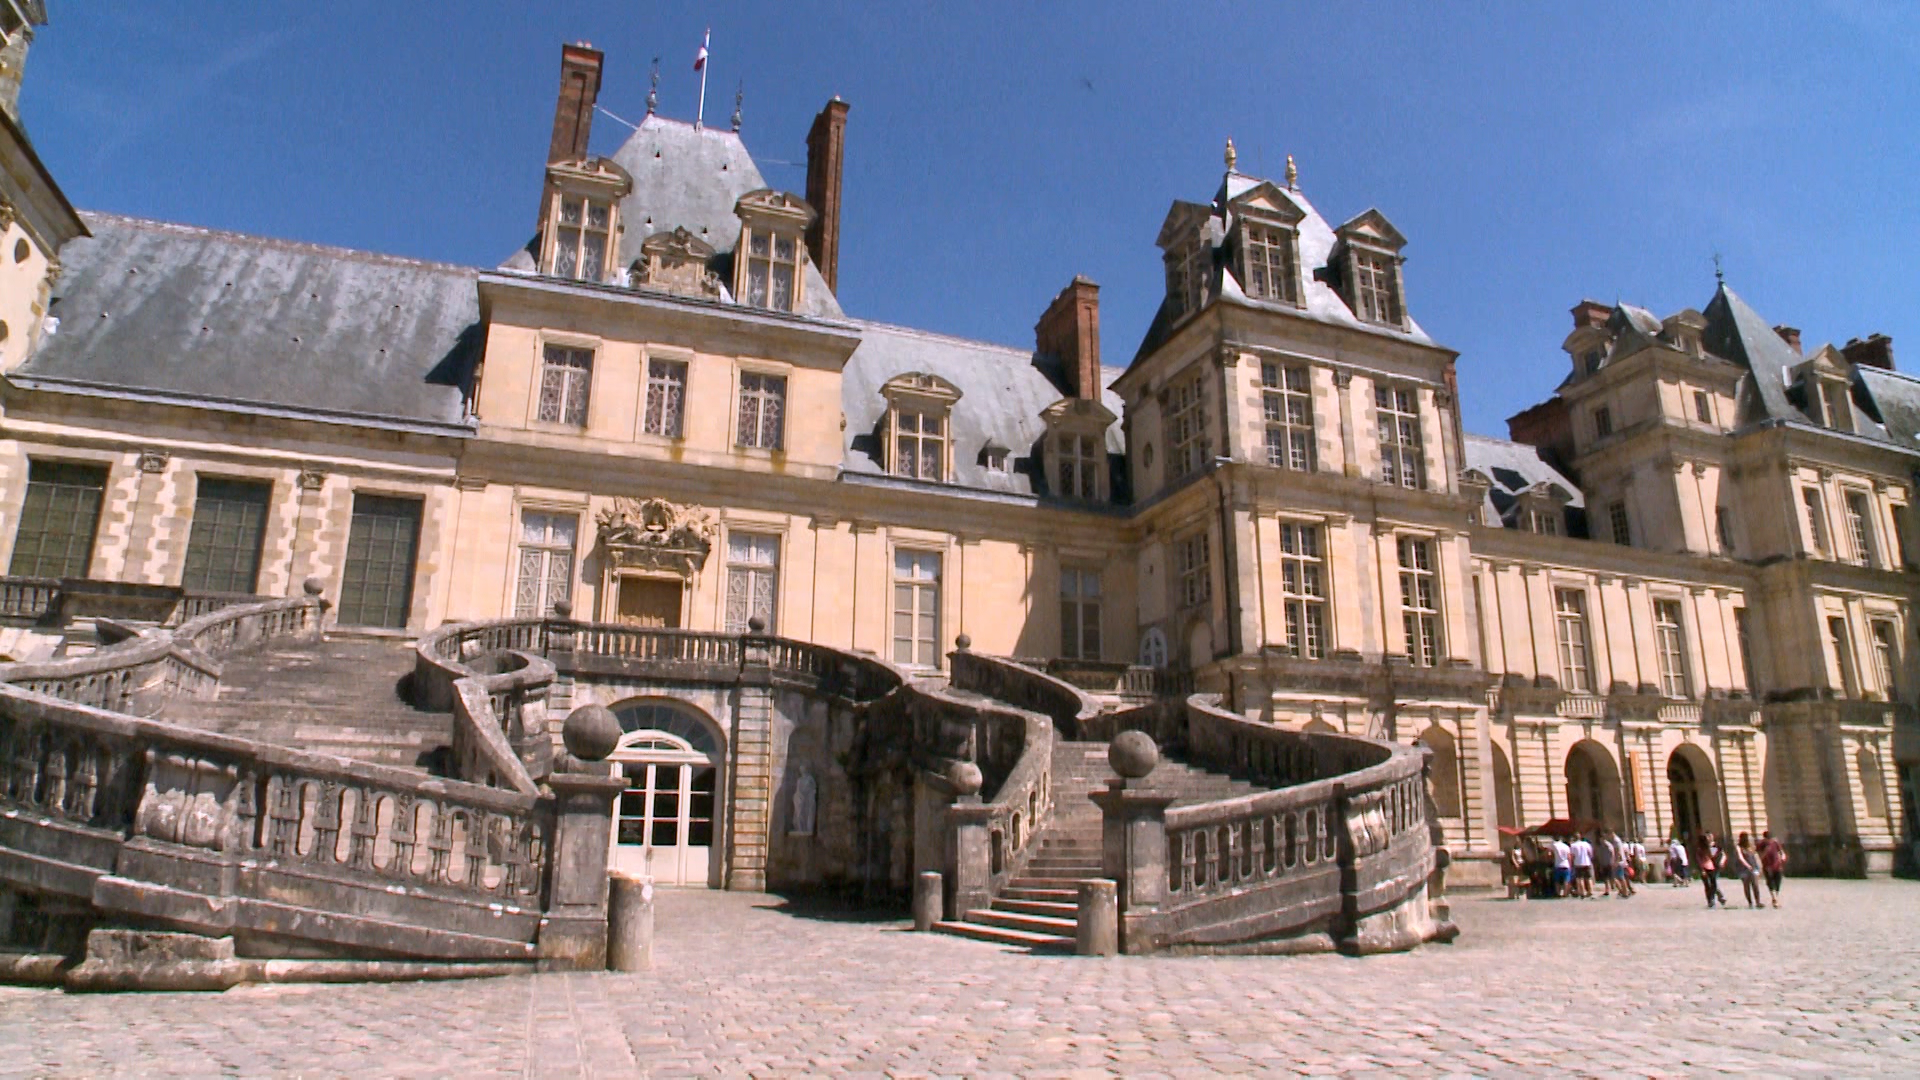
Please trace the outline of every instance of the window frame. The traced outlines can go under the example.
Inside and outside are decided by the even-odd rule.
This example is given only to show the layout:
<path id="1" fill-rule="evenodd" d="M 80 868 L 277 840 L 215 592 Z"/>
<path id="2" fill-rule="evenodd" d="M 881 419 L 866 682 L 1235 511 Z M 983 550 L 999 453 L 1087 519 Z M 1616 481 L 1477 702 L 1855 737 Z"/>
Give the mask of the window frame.
<path id="1" fill-rule="evenodd" d="M 1557 586 L 1554 590 L 1554 601 L 1556 632 L 1555 636 L 1560 662 L 1562 690 L 1573 693 L 1595 694 L 1597 684 L 1593 672 L 1590 624 L 1586 604 L 1586 589 Z"/>
<path id="2" fill-rule="evenodd" d="M 1803 484 L 1799 486 L 1801 491 L 1802 516 L 1808 527 L 1811 554 L 1824 558 L 1834 557 L 1835 553 L 1827 523 L 1823 491 L 1817 485 Z"/>
<path id="3" fill-rule="evenodd" d="M 1843 512 L 1848 528 L 1848 538 L 1853 551 L 1853 562 L 1860 566 L 1871 567 L 1879 565 L 1879 547 L 1873 525 L 1874 509 L 1872 492 L 1849 486 L 1842 486 L 1841 491 Z"/>
<path id="4" fill-rule="evenodd" d="M 1302 303 L 1299 282 L 1297 231 L 1291 227 L 1264 220 L 1244 220 L 1240 226 L 1240 281 L 1243 289 L 1250 298 L 1299 307 Z M 1256 284 L 1256 279 L 1266 281 L 1266 286 Z M 1277 282 L 1281 287 L 1276 291 L 1272 285 Z"/>
<path id="5" fill-rule="evenodd" d="M 599 343 L 560 338 L 541 339 L 538 368 L 533 390 L 533 423 L 575 431 L 586 431 L 591 423 L 592 388 L 600 350 Z M 559 374 L 559 392 L 553 399 L 554 409 L 552 417 L 547 414 L 549 380 L 553 374 Z M 567 358 L 585 357 L 584 365 L 555 361 L 556 352 Z M 578 419 L 573 419 L 577 408 Z"/>
<path id="6" fill-rule="evenodd" d="M 1860 674 L 1852 646 L 1850 620 L 1843 615 L 1835 615 L 1830 612 L 1823 612 L 1827 629 L 1828 645 L 1834 660 L 1841 684 L 1836 690 L 1846 699 L 1855 699 L 1861 696 Z"/>
<path id="7" fill-rule="evenodd" d="M 82 459 L 29 457 L 26 483 L 17 519 L 8 572 L 11 576 L 88 578 L 98 542 L 101 520 L 106 510 L 107 494 L 113 483 L 113 468 L 109 463 Z M 32 566 L 22 566 L 23 541 L 28 534 L 30 516 L 36 512 L 35 499 L 36 483 L 45 494 L 40 501 L 48 504 L 37 509 L 41 515 L 55 513 L 53 502 L 63 490 L 93 492 L 90 523 L 82 543 L 78 530 L 59 531 L 42 527 L 32 532 L 40 538 Z M 45 550 L 47 537 L 60 536 L 64 553 L 50 565 Z M 46 478 L 56 476 L 77 477 L 81 471 L 98 475 L 98 486 Z M 69 524 L 81 520 L 74 515 L 83 508 L 76 506 L 63 512 Z M 36 468 L 44 470 L 42 479 L 37 482 L 32 477 Z"/>
<path id="8" fill-rule="evenodd" d="M 890 471 L 893 475 L 935 483 L 947 482 L 950 478 L 950 409 L 930 404 L 897 404 L 890 412 Z M 913 452 L 906 452 L 909 443 Z"/>
<path id="9" fill-rule="evenodd" d="M 188 531 L 186 555 L 182 568 L 181 588 L 197 592 L 254 594 L 258 592 L 268 522 L 271 517 L 275 484 L 269 479 L 198 474 L 195 478 L 195 499 Z M 205 511 L 215 508 L 207 503 L 223 506 L 252 505 L 259 511 L 259 519 L 252 523 L 252 537 L 237 544 L 225 543 L 205 533 L 202 529 L 220 529 L 224 523 L 207 523 Z M 231 490 L 246 488 L 259 496 L 258 500 L 208 497 L 208 485 L 223 486 Z M 235 559 L 244 557 L 251 563 L 251 572 L 243 574 Z M 221 552 L 226 553 L 226 566 L 217 568 L 211 564 Z M 226 585 L 218 584 L 215 577 L 225 577 Z M 232 587 L 244 577 L 245 587 Z"/>
<path id="10" fill-rule="evenodd" d="M 1211 458 L 1212 452 L 1205 370 L 1194 370 L 1169 380 L 1159 395 L 1164 440 L 1167 446 L 1166 465 L 1166 482 L 1170 483 L 1202 472 Z"/>
<path id="11" fill-rule="evenodd" d="M 1398 269 L 1399 257 L 1392 253 L 1349 243 L 1349 267 L 1354 315 L 1363 322 L 1392 327 L 1403 327 L 1405 323 L 1404 303 L 1401 297 Z"/>
<path id="12" fill-rule="evenodd" d="M 1332 650 L 1332 606 L 1330 602 L 1331 568 L 1329 562 L 1324 523 L 1284 520 L 1280 521 L 1280 593 L 1283 610 L 1283 650 L 1297 659 L 1325 659 Z"/>
<path id="13" fill-rule="evenodd" d="M 1592 411 L 1592 416 L 1596 442 L 1611 437 L 1614 433 L 1610 407 L 1606 405 L 1598 405 Z"/>
<path id="14" fill-rule="evenodd" d="M 775 453 L 785 453 L 787 408 L 791 379 L 789 371 L 741 367 L 736 378 L 733 417 L 734 437 L 734 448 Z M 767 401 L 777 401 L 779 407 L 771 445 L 762 442 L 767 424 L 765 410 Z M 753 441 L 748 441 L 749 434 L 745 424 L 747 404 L 750 399 L 757 402 L 754 410 Z M 766 385 L 749 388 L 749 379 L 757 384 L 779 384 L 777 394 Z"/>
<path id="15" fill-rule="evenodd" d="M 1654 640 L 1661 695 L 1669 698 L 1687 700 L 1692 697 L 1691 665 L 1685 621 L 1685 606 L 1680 599 L 1655 597 L 1652 602 L 1655 635 Z"/>
<path id="16" fill-rule="evenodd" d="M 1419 388 L 1410 384 L 1375 382 L 1374 387 L 1376 426 L 1381 482 L 1409 490 L 1425 490 L 1427 483 L 1426 457 L 1424 443 L 1424 419 L 1422 415 Z"/>
<path id="17" fill-rule="evenodd" d="M 785 535 L 780 531 L 744 523 L 738 527 L 728 525 L 722 547 L 726 572 L 723 588 L 721 619 L 723 631 L 729 633 L 748 633 L 749 621 L 757 616 L 764 620 L 764 633 L 777 634 L 777 620 L 781 607 L 779 594 Z M 735 613 L 735 581 L 741 581 L 745 607 L 742 612 Z M 759 586 L 765 581 L 766 611 L 758 610 Z M 744 552 L 736 549 L 736 540 L 744 542 Z M 770 553 L 770 559 L 759 558 L 763 552 Z"/>
<path id="18" fill-rule="evenodd" d="M 582 507 L 527 503 L 518 507 L 513 548 L 515 558 L 512 585 L 512 610 L 515 618 L 544 618 L 552 613 L 554 605 L 562 601 L 572 602 L 577 590 L 580 566 L 579 546 L 583 513 Z M 537 554 L 539 565 L 537 581 L 531 605 L 521 603 L 527 580 L 529 554 Z M 530 541 L 526 536 L 529 515 L 549 519 L 541 541 Z M 550 523 L 570 519 L 572 528 L 572 540 L 564 542 L 552 538 L 555 531 Z M 555 579 L 555 557 L 565 554 L 564 579 Z M 564 581 L 564 595 L 555 595 L 554 585 L 560 581 Z"/>
<path id="19" fill-rule="evenodd" d="M 802 301 L 806 246 L 802 232 L 746 224 L 743 228 L 736 256 L 743 263 L 739 278 L 740 290 L 735 299 L 742 305 L 754 309 L 790 313 L 799 312 Z M 779 271 L 783 269 L 790 273 L 785 307 L 775 303 L 776 287 L 780 279 Z M 756 271 L 764 271 L 763 291 L 756 300 Z M 765 240 L 765 251 L 756 251 L 754 246 Z"/>
<path id="20" fill-rule="evenodd" d="M 909 668 L 938 670 L 942 665 L 943 656 L 940 650 L 946 552 L 942 549 L 905 544 L 896 544 L 890 557 L 892 591 L 889 606 L 891 616 L 889 653 L 895 664 Z M 914 564 L 903 568 L 902 559 L 916 560 L 931 559 L 933 570 L 931 578 L 917 577 Z M 932 619 L 932 636 L 923 639 L 919 633 L 923 619 Z M 900 603 L 903 589 L 908 589 L 912 600 L 909 610 L 903 612 Z M 904 614 L 909 620 L 909 634 L 903 638 L 900 634 L 900 619 Z M 907 656 L 901 656 L 901 643 L 908 643 Z M 921 659 L 923 647 L 928 658 L 924 663 Z M 922 605 L 930 596 L 930 603 Z"/>
<path id="21" fill-rule="evenodd" d="M 1100 568 L 1068 565 L 1061 567 L 1059 574 L 1060 622 L 1060 656 L 1067 660 L 1100 661 L 1103 655 L 1104 635 L 1102 631 L 1103 605 L 1103 585 Z"/>
<path id="22" fill-rule="evenodd" d="M 593 284 L 607 284 L 614 275 L 612 264 L 617 261 L 616 242 L 617 236 L 618 200 L 555 189 L 549 217 L 549 234 L 552 238 L 548 245 L 545 273 L 550 277 Z M 591 275 L 580 272 L 587 266 L 587 243 L 592 236 L 600 237 L 598 266 Z M 565 215 L 569 203 L 578 203 L 581 211 L 577 220 L 569 222 Z M 570 248 L 573 262 L 570 272 L 562 272 L 561 263 L 562 253 Z M 593 224 L 594 209 L 604 210 L 604 219 L 598 227 Z M 571 245 L 567 244 L 565 233 L 574 233 Z"/>
<path id="23" fill-rule="evenodd" d="M 1693 392 L 1694 415 L 1697 422 L 1711 425 L 1715 423 L 1712 413 L 1712 396 L 1708 390 L 1695 388 Z"/>
<path id="24" fill-rule="evenodd" d="M 1901 637 L 1898 623 L 1895 618 L 1883 615 L 1869 615 L 1869 637 L 1873 649 L 1877 675 L 1880 683 L 1879 689 L 1887 701 L 1897 701 L 1899 696 L 1901 659 L 1900 652 Z"/>
<path id="25" fill-rule="evenodd" d="M 1438 668 L 1445 658 L 1445 638 L 1441 604 L 1440 555 L 1436 538 L 1420 534 L 1401 533 L 1395 535 L 1400 591 L 1403 637 L 1408 661 L 1416 667 Z"/>
<path id="26" fill-rule="evenodd" d="M 1614 544 L 1621 546 L 1632 546 L 1632 538 L 1631 517 L 1625 500 L 1613 500 L 1608 503 L 1609 534 Z"/>
<path id="27" fill-rule="evenodd" d="M 1178 606 L 1183 610 L 1207 606 L 1212 600 L 1210 529 L 1203 527 L 1174 539 L 1173 545 Z"/>
<path id="28" fill-rule="evenodd" d="M 1079 431 L 1057 430 L 1050 435 L 1049 444 L 1053 457 L 1056 494 L 1063 498 L 1082 501 L 1099 501 L 1104 499 L 1103 476 L 1106 454 L 1104 436 Z"/>
<path id="29" fill-rule="evenodd" d="M 1317 431 L 1313 404 L 1312 367 L 1304 364 L 1284 364 L 1274 361 L 1264 361 L 1261 366 L 1261 393 L 1268 465 L 1301 472 L 1314 472 L 1317 468 Z M 1298 388 L 1292 385 L 1295 376 L 1299 377 L 1301 384 Z"/>
<path id="30" fill-rule="evenodd" d="M 689 358 L 649 353 L 644 356 L 645 365 L 643 377 L 645 388 L 642 402 L 641 435 L 677 441 L 685 439 L 691 364 Z M 675 371 L 678 376 L 677 384 L 671 376 Z M 677 391 L 677 402 L 672 396 Z"/>

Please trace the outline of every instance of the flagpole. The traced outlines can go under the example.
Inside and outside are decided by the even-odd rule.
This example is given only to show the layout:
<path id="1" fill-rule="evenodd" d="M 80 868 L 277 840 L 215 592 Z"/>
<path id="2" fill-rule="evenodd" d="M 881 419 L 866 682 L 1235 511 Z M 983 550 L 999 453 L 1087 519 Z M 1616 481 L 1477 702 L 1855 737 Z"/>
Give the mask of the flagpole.
<path id="1" fill-rule="evenodd" d="M 710 26 L 704 34 L 701 53 L 702 63 L 700 69 L 701 77 L 698 106 L 696 116 L 696 129 L 703 127 L 704 107 L 704 100 L 706 88 L 708 65 L 706 61 L 709 55 L 710 37 Z"/>

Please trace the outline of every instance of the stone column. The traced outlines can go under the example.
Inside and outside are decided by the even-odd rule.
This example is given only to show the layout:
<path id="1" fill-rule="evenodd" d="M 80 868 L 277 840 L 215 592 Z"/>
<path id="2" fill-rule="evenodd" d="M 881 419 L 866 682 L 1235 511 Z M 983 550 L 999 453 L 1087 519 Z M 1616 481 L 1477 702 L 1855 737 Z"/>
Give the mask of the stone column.
<path id="1" fill-rule="evenodd" d="M 951 886 L 948 901 L 948 919 L 960 920 L 968 911 L 987 908 L 992 900 L 991 888 L 993 875 L 990 824 L 994 811 L 993 807 L 982 804 L 976 793 L 960 797 L 947 811 L 951 842 L 948 880 Z"/>
<path id="2" fill-rule="evenodd" d="M 608 887 L 608 863 L 614 801 L 627 785 L 624 779 L 612 776 L 559 772 L 548 779 L 554 802 L 550 896 L 546 915 L 540 923 L 537 957 L 542 970 L 600 970 L 606 967 Z"/>
<path id="3" fill-rule="evenodd" d="M 1120 776 L 1109 782 L 1108 790 L 1091 793 L 1090 797 L 1103 814 L 1103 876 L 1118 883 L 1119 949 L 1125 953 L 1155 952 L 1159 944 L 1150 931 L 1151 916 L 1158 912 L 1167 898 L 1169 851 L 1164 815 L 1175 796 L 1143 790 L 1143 781 L 1159 761 L 1157 747 L 1149 736 L 1137 731 L 1121 733 L 1109 747 L 1109 762 Z"/>

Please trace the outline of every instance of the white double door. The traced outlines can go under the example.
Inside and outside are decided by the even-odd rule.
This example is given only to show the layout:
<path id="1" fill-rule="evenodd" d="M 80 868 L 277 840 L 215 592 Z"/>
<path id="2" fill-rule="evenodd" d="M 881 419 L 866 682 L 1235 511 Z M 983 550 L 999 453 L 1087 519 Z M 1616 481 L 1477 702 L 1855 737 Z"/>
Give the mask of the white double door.
<path id="1" fill-rule="evenodd" d="M 709 761 L 691 754 L 616 762 L 628 786 L 618 799 L 611 864 L 614 870 L 650 875 L 657 884 L 705 887 L 711 884 L 718 768 Z"/>

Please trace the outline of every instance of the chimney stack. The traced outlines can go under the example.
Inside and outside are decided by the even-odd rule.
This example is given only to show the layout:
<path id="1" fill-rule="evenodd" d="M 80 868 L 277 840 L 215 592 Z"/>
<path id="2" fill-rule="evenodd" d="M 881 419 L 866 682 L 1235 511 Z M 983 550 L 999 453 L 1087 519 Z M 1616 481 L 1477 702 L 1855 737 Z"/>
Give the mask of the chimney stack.
<path id="1" fill-rule="evenodd" d="M 1854 366 L 1864 366 L 1890 371 L 1895 370 L 1890 337 L 1884 334 L 1873 334 L 1864 340 L 1850 339 L 1840 351 Z"/>
<path id="2" fill-rule="evenodd" d="M 1098 285 L 1083 276 L 1077 276 L 1052 301 L 1035 326 L 1037 353 L 1054 356 L 1062 363 L 1073 396 L 1098 402 L 1104 389 L 1100 362 Z"/>
<path id="3" fill-rule="evenodd" d="M 1613 307 L 1593 300 L 1582 300 L 1571 309 L 1575 330 L 1590 327 L 1604 327 L 1613 314 Z"/>
<path id="4" fill-rule="evenodd" d="M 1797 328 L 1785 325 L 1778 325 L 1773 328 L 1776 334 L 1796 353 L 1802 353 L 1801 331 Z"/>
<path id="5" fill-rule="evenodd" d="M 603 54 L 584 42 L 563 46 L 560 82 L 548 161 L 548 165 L 582 158 L 586 155 L 593 114 L 600 85 Z"/>
<path id="6" fill-rule="evenodd" d="M 844 133 L 849 105 L 836 96 L 816 116 L 807 138 L 806 200 L 817 215 L 804 236 L 810 255 L 830 290 L 837 291 L 837 271 L 840 229 Z"/>

